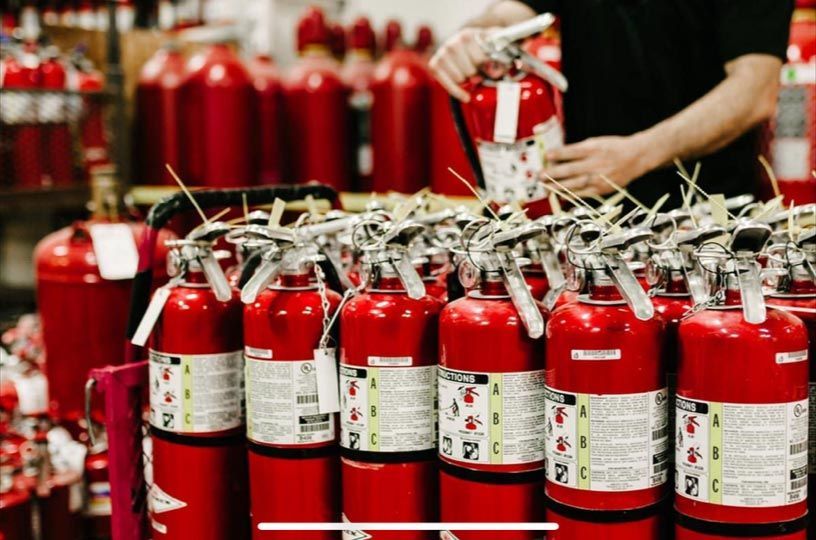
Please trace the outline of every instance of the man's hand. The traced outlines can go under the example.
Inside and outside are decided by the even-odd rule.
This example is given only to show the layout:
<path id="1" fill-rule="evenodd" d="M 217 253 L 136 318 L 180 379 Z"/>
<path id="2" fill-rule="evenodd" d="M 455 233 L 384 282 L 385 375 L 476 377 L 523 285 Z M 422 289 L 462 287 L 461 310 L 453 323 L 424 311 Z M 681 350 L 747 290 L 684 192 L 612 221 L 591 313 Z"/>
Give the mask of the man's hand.
<path id="1" fill-rule="evenodd" d="M 651 170 L 654 166 L 647 137 L 641 134 L 636 134 L 631 136 L 610 136 L 594 137 L 547 152 L 547 160 L 550 165 L 543 170 L 541 177 L 546 184 L 551 177 L 579 196 L 604 195 L 615 190 L 602 179 L 601 174 L 622 187 Z"/>
<path id="2" fill-rule="evenodd" d="M 466 28 L 461 30 L 451 38 L 435 52 L 429 63 L 431 69 L 434 75 L 447 91 L 461 101 L 468 102 L 470 98 L 469 94 L 459 86 L 470 77 L 476 74 L 480 66 L 488 60 L 479 42 L 490 30 L 479 28 Z"/>

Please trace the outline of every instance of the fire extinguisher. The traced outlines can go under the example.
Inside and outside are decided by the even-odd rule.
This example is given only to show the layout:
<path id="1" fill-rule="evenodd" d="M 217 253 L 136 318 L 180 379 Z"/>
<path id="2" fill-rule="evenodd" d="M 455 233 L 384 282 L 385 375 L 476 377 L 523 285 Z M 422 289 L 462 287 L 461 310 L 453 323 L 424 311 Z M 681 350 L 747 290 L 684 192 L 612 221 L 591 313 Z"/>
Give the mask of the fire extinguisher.
<path id="1" fill-rule="evenodd" d="M 342 81 L 337 62 L 331 56 L 329 48 L 329 33 L 322 11 L 316 8 L 309 8 L 299 22 L 297 31 L 298 59 L 284 76 L 282 82 L 286 123 L 289 133 L 286 150 L 288 171 L 287 178 L 293 183 L 319 182 L 340 190 L 346 190 L 351 186 L 352 150 L 348 136 L 351 119 L 348 109 L 349 89 Z"/>
<path id="2" fill-rule="evenodd" d="M 428 112 L 430 108 L 431 77 L 424 59 L 416 52 L 397 42 L 380 60 L 374 72 L 371 88 L 373 102 L 371 110 L 371 134 L 373 161 L 372 176 L 372 190 L 376 192 L 396 191 L 403 193 L 414 193 L 427 184 L 429 168 L 429 137 L 430 122 Z"/>
<path id="3" fill-rule="evenodd" d="M 16 186 L 23 188 L 35 188 L 43 185 L 45 169 L 43 165 L 43 133 L 37 117 L 37 99 L 33 92 L 39 85 L 39 61 L 34 44 L 25 44 L 18 54 L 10 55 L 5 61 L 0 85 L 4 90 L 4 96 L 0 103 L 0 111 L 3 123 L 11 134 L 12 141 L 11 160 L 14 171 L 13 178 Z"/>
<path id="4" fill-rule="evenodd" d="M 543 517 L 544 437 L 544 341 L 545 318 L 524 281 L 514 247 L 541 234 L 540 226 L 534 223 L 502 228 L 498 223 L 479 218 L 462 229 L 461 246 L 467 257 L 459 267 L 460 281 L 469 291 L 466 296 L 448 304 L 440 316 L 440 353 L 438 378 L 440 483 L 441 517 L 444 522 L 488 521 L 495 522 L 538 522 Z M 495 534 L 481 531 L 450 531 L 457 539 L 468 540 L 495 538 Z M 530 531 L 505 531 L 501 537 L 516 540 L 539 538 L 540 534 Z"/>
<path id="5" fill-rule="evenodd" d="M 627 264 L 624 255 L 634 245 L 652 238 L 652 232 L 644 228 L 632 228 L 624 232 L 606 233 L 592 222 L 578 222 L 568 233 L 565 241 L 571 264 L 579 264 L 578 279 L 588 282 L 589 294 L 578 296 L 578 301 L 555 310 L 547 326 L 547 382 L 546 407 L 547 497 L 562 505 L 599 512 L 617 512 L 649 507 L 658 503 L 667 495 L 669 441 L 666 378 L 662 358 L 664 333 L 662 321 L 654 316 L 654 306 Z M 586 247 L 577 248 L 571 241 L 577 235 L 584 237 Z M 568 438 L 572 445 L 566 448 L 559 444 L 561 437 Z M 578 262 L 571 258 L 574 252 L 584 256 Z"/>
<path id="6" fill-rule="evenodd" d="M 134 267 L 124 254 L 135 255 L 137 242 L 147 233 L 144 224 L 123 222 L 111 204 L 116 198 L 115 188 L 108 177 L 98 176 L 92 179 L 92 202 L 94 211 L 90 220 L 76 222 L 45 237 L 35 246 L 34 257 L 37 297 L 48 364 L 49 397 L 56 406 L 61 419 L 80 419 L 83 411 L 82 388 L 89 370 L 107 365 L 123 363 L 122 343 L 125 333 Z M 159 280 L 166 276 L 164 265 L 160 263 L 151 268 Z M 166 249 L 163 244 L 156 248 L 156 257 L 166 257 Z M 162 241 L 173 236 L 163 230 L 159 235 Z"/>
<path id="7" fill-rule="evenodd" d="M 451 109 L 449 95 L 439 82 L 433 79 L 431 83 L 430 111 L 430 132 L 429 171 L 430 185 L 433 192 L 441 195 L 460 196 L 472 196 L 470 189 L 451 173 L 448 168 L 452 169 L 462 176 L 466 178 L 471 185 L 476 185 L 468 159 L 459 140 Z"/>
<path id="8" fill-rule="evenodd" d="M 214 43 L 205 50 L 193 56 L 186 65 L 187 74 L 179 89 L 181 109 L 181 160 L 185 179 L 192 185 L 216 187 L 234 187 L 247 186 L 256 182 L 256 174 L 253 168 L 253 160 L 247 158 L 252 148 L 252 110 L 253 90 L 251 78 L 242 62 L 226 43 Z"/>
<path id="9" fill-rule="evenodd" d="M 152 441 L 152 483 L 148 491 L 150 520 L 153 537 L 162 539 L 185 538 L 219 539 L 246 536 L 248 523 L 246 454 L 243 437 L 244 366 L 242 349 L 241 304 L 227 280 L 216 258 L 212 245 L 229 230 L 225 223 L 211 222 L 193 230 L 184 240 L 171 240 L 170 265 L 175 276 L 155 293 L 132 341 L 139 345 L 152 333 L 149 368 L 150 418 Z"/>
<path id="10" fill-rule="evenodd" d="M 375 36 L 369 20 L 360 16 L 353 24 L 348 32 L 348 41 L 349 49 L 345 57 L 341 72 L 343 81 L 351 90 L 349 101 L 353 122 L 352 130 L 355 144 L 355 182 L 353 186 L 355 191 L 367 192 L 371 190 L 372 157 L 370 116 L 372 103 L 371 84 L 375 68 L 374 57 L 376 50 Z"/>
<path id="11" fill-rule="evenodd" d="M 470 94 L 470 102 L 464 103 L 450 99 L 460 139 L 480 187 L 485 189 L 490 199 L 501 203 L 517 201 L 527 205 L 529 217 L 536 218 L 550 211 L 545 189 L 538 179 L 538 173 L 543 168 L 545 151 L 563 145 L 563 131 L 557 114 L 554 97 L 556 89 L 562 92 L 567 90 L 567 81 L 558 71 L 524 51 L 516 42 L 548 28 L 556 19 L 550 14 L 543 14 L 528 21 L 496 31 L 486 37 L 483 47 L 492 62 L 482 70 L 484 75 L 480 81 L 466 83 L 466 89 Z"/>
<path id="12" fill-rule="evenodd" d="M 77 26 L 85 30 L 93 30 L 97 29 L 97 20 L 93 1 L 89 0 L 81 0 L 77 10 Z"/>
<path id="13" fill-rule="evenodd" d="M 244 342 L 246 365 L 247 436 L 249 448 L 250 502 L 254 538 L 329 540 L 337 536 L 333 531 L 296 531 L 259 533 L 256 525 L 261 522 L 337 522 L 340 516 L 340 463 L 336 444 L 338 440 L 336 374 L 334 363 L 334 349 L 328 347 L 331 323 L 341 301 L 340 294 L 329 289 L 322 269 L 318 264 L 323 258 L 310 239 L 321 225 L 306 225 L 291 231 L 269 231 L 274 241 L 267 240 L 262 262 L 242 290 L 241 298 L 244 303 Z M 321 380 L 327 380 L 335 389 L 327 394 Z M 326 360 L 331 364 L 326 373 Z M 293 493 L 294 485 L 301 486 Z M 274 408 L 276 415 L 268 414 Z"/>
<path id="14" fill-rule="evenodd" d="M 604 540 L 663 540 L 671 537 L 669 530 L 671 524 L 668 517 L 670 511 L 667 505 L 658 505 L 630 511 L 612 513 L 583 510 L 558 504 L 548 499 L 546 503 L 546 521 L 557 524 L 558 530 L 547 532 L 547 540 L 581 540 L 589 538 L 600 538 Z"/>
<path id="15" fill-rule="evenodd" d="M 400 45 L 402 38 L 402 29 L 401 24 L 396 20 L 392 19 L 387 22 L 382 34 L 382 45 L 381 49 L 384 55 L 390 52 Z"/>
<path id="16" fill-rule="evenodd" d="M 86 94 L 78 102 L 78 106 L 71 109 L 70 114 L 79 114 L 80 136 L 84 166 L 87 173 L 90 177 L 95 167 L 109 163 L 108 142 L 104 117 L 104 105 L 100 97 L 105 85 L 104 77 L 101 72 L 95 69 L 89 60 L 81 58 L 77 61 L 75 73 L 76 90 Z"/>
<path id="17" fill-rule="evenodd" d="M 414 45 L 414 50 L 423 57 L 427 57 L 431 53 L 434 46 L 434 38 L 433 31 L 428 25 L 420 25 L 417 29 L 417 36 Z"/>
<path id="18" fill-rule="evenodd" d="M 346 37 L 345 32 L 341 24 L 336 22 L 329 23 L 330 43 L 330 48 L 333 56 L 338 62 L 342 62 L 346 53 Z"/>
<path id="19" fill-rule="evenodd" d="M 282 105 L 282 94 L 278 69 L 270 56 L 258 53 L 247 65 L 255 92 L 255 118 L 254 123 L 256 144 L 255 149 L 258 173 L 258 182 L 263 185 L 280 183 L 282 178 L 282 162 L 283 158 L 281 117 L 283 112 Z"/>
<path id="20" fill-rule="evenodd" d="M 136 177 L 143 183 L 176 185 L 164 164 L 169 164 L 177 170 L 181 167 L 181 147 L 180 124 L 181 102 L 180 89 L 185 73 L 185 60 L 175 43 L 170 43 L 158 50 L 144 65 L 140 73 L 136 89 L 134 154 L 141 157 L 135 161 L 136 169 Z"/>
<path id="21" fill-rule="evenodd" d="M 57 186 L 71 184 L 74 178 L 73 163 L 73 147 L 71 134 L 68 123 L 68 98 L 65 92 L 67 85 L 67 75 L 66 70 L 59 58 L 59 51 L 54 47 L 48 47 L 45 51 L 39 69 L 40 88 L 47 91 L 38 98 L 38 117 L 44 137 L 43 143 L 47 149 L 46 156 L 46 172 L 52 184 Z"/>
<path id="22" fill-rule="evenodd" d="M 736 223 L 727 246 L 703 245 L 695 254 L 702 267 L 717 280 L 716 296 L 700 310 L 680 323 L 676 410 L 676 486 L 675 509 L 699 526 L 731 525 L 733 529 L 757 531 L 764 525 L 767 533 L 777 530 L 780 523 L 792 524 L 806 516 L 808 392 L 808 336 L 804 324 L 789 313 L 766 309 L 757 259 L 772 232 L 769 226 L 747 219 Z M 767 485 L 778 486 L 769 491 Z"/>
<path id="23" fill-rule="evenodd" d="M 100 540 L 111 536 L 111 502 L 110 483 L 108 474 L 109 460 L 106 444 L 97 443 L 89 448 L 89 452 L 85 461 L 85 484 L 87 493 L 84 514 L 85 528 L 87 537 Z"/>
<path id="24" fill-rule="evenodd" d="M 343 492 L 343 519 L 352 522 L 434 522 L 437 518 L 436 407 L 437 322 L 442 302 L 428 295 L 408 253 L 410 242 L 423 231 L 423 226 L 410 221 L 384 222 L 368 218 L 356 226 L 353 237 L 364 231 L 372 233 L 363 250 L 363 292 L 346 303 L 340 315 L 340 410 Z M 430 539 L 433 535 L 426 531 L 381 532 L 367 531 L 377 539 Z M 347 532 L 343 538 L 354 537 Z"/>
<path id="25" fill-rule="evenodd" d="M 771 148 L 773 159 L 773 168 L 777 176 L 780 190 L 785 196 L 786 205 L 792 202 L 799 205 L 816 202 L 816 179 L 811 175 L 816 168 L 816 83 L 816 5 L 812 2 L 799 0 L 793 15 L 790 32 L 790 41 L 787 51 L 787 63 L 782 67 L 781 84 L 773 130 L 773 140 Z"/>
<path id="26" fill-rule="evenodd" d="M 802 230 L 793 243 L 778 244 L 768 249 L 768 254 L 772 261 L 769 265 L 777 265 L 782 274 L 777 280 L 775 290 L 767 299 L 768 306 L 788 311 L 803 321 L 807 327 L 809 340 L 809 349 L 808 356 L 810 360 L 809 383 L 809 411 L 816 411 L 816 335 L 816 269 L 816 228 Z M 808 500 L 809 510 L 813 511 L 816 504 L 816 448 L 812 443 L 809 447 L 808 462 Z M 809 435 L 811 439 L 816 433 L 816 414 L 810 413 L 809 420 Z M 811 205 L 810 210 L 816 213 L 816 207 Z"/>
<path id="27" fill-rule="evenodd" d="M 18 480 L 19 470 L 21 463 L 0 446 L 0 537 L 18 540 L 32 540 L 32 510 L 31 497 L 28 491 Z"/>

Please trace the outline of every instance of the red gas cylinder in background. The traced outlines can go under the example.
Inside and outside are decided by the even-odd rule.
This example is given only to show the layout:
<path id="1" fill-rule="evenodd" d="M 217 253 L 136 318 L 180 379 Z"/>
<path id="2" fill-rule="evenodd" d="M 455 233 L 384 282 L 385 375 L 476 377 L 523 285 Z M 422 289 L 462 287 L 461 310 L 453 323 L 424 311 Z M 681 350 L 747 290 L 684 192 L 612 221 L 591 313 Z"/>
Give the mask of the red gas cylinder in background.
<path id="1" fill-rule="evenodd" d="M 466 296 L 447 304 L 440 317 L 440 334 L 438 388 L 439 418 L 439 457 L 444 465 L 440 480 L 441 519 L 445 522 L 537 522 L 543 520 L 544 422 L 544 318 L 525 284 L 510 249 L 530 238 L 523 227 L 514 230 L 511 240 L 469 253 L 459 270 L 460 277 L 472 277 L 462 284 L 471 289 Z M 453 530 L 449 533 L 462 540 L 487 540 L 496 537 L 494 532 Z M 516 540 L 540 538 L 542 534 L 532 531 L 503 532 L 501 537 Z M 463 246 L 471 245 L 465 238 L 469 225 L 463 233 Z M 482 282 L 474 288 L 477 278 Z"/>
<path id="2" fill-rule="evenodd" d="M 415 51 L 424 57 L 427 57 L 432 52 L 434 44 L 434 37 L 432 29 L 426 25 L 420 25 L 417 30 L 417 37 L 413 47 Z"/>
<path id="3" fill-rule="evenodd" d="M 785 205 L 794 202 L 799 205 L 816 202 L 816 179 L 810 173 L 816 169 L 816 2 L 799 0 L 792 18 L 786 64 L 782 67 L 781 84 L 773 130 L 771 151 L 773 158 L 773 168 L 778 180 L 780 190 L 785 196 Z"/>
<path id="4" fill-rule="evenodd" d="M 211 223 L 188 236 L 186 244 L 176 243 L 170 261 L 183 273 L 178 276 L 178 285 L 172 288 L 152 332 L 149 367 L 153 481 L 148 493 L 152 538 L 165 540 L 194 538 L 212 540 L 235 537 L 243 538 L 248 534 L 247 475 L 247 459 L 243 433 L 244 374 L 241 315 L 242 306 L 220 267 L 212 248 L 213 242 L 229 230 L 224 223 Z"/>
<path id="5" fill-rule="evenodd" d="M 45 170 L 43 155 L 43 134 L 37 115 L 38 105 L 37 98 L 33 93 L 23 92 L 4 92 L 3 98 L 0 102 L 0 113 L 5 130 L 11 134 L 11 164 L 13 168 L 12 178 L 16 186 L 23 188 L 34 188 L 43 186 Z M 34 91 L 39 87 L 40 74 L 39 69 L 39 59 L 36 54 L 36 46 L 27 43 L 19 54 L 7 56 L 4 63 L 4 70 L 0 77 L 0 87 L 6 90 Z"/>
<path id="6" fill-rule="evenodd" d="M 189 185 L 215 187 L 238 187 L 253 184 L 257 180 L 252 158 L 253 87 L 249 74 L 238 56 L 225 43 L 216 43 L 190 58 L 186 66 L 187 73 L 180 87 L 182 159 L 183 178 Z"/>
<path id="7" fill-rule="evenodd" d="M 431 84 L 430 117 L 430 158 L 429 173 L 431 189 L 434 193 L 457 196 L 472 196 L 472 191 L 447 169 L 450 168 L 468 180 L 472 186 L 476 186 L 472 170 L 461 144 L 452 116 L 450 104 L 450 94 L 434 79 Z"/>
<path id="8" fill-rule="evenodd" d="M 372 103 L 372 95 L 370 89 L 375 67 L 374 57 L 376 50 L 376 39 L 368 18 L 359 17 L 352 25 L 348 32 L 348 50 L 341 72 L 344 83 L 351 89 L 349 103 L 353 119 L 352 131 L 354 135 L 355 153 L 355 181 L 352 187 L 354 191 L 368 192 L 371 188 L 372 156 L 370 115 Z"/>
<path id="9" fill-rule="evenodd" d="M 615 540 L 663 540 L 670 537 L 669 530 L 670 525 L 667 515 L 670 511 L 665 504 L 643 509 L 623 512 L 607 513 L 581 510 L 557 504 L 550 500 L 546 500 L 546 521 L 555 523 L 560 527 L 555 531 L 547 531 L 546 540 L 582 540 L 586 539 Z"/>
<path id="10" fill-rule="evenodd" d="M 382 34 L 381 42 L 382 44 L 381 49 L 384 55 L 385 54 L 393 50 L 401 44 L 402 40 L 402 29 L 401 24 L 397 21 L 392 19 L 387 22 Z"/>
<path id="11" fill-rule="evenodd" d="M 295 246 L 294 258 L 280 269 L 280 281 L 265 288 L 266 283 L 274 278 L 265 268 L 273 262 L 264 262 L 243 288 L 241 296 L 244 303 L 244 343 L 246 370 L 247 434 L 249 451 L 250 505 L 253 538 L 275 540 L 332 540 L 338 535 L 331 531 L 257 531 L 259 522 L 338 522 L 340 517 L 340 465 L 337 451 L 338 429 L 336 413 L 320 413 L 315 351 L 320 348 L 325 323 L 340 304 L 340 294 L 314 284 L 314 262 L 306 250 Z"/>
<path id="12" fill-rule="evenodd" d="M 715 260 L 722 301 L 680 322 L 676 412 L 676 510 L 689 518 L 710 524 L 728 524 L 737 529 L 775 528 L 804 518 L 807 512 L 808 338 L 806 326 L 793 315 L 780 310 L 766 309 L 757 259 L 772 231 L 767 225 L 744 220 L 735 228 L 728 246 L 737 256 Z M 748 465 L 744 456 L 756 456 Z M 780 486 L 769 491 L 768 485 Z M 767 478 L 759 484 L 756 478 Z"/>
<path id="13" fill-rule="evenodd" d="M 654 506 L 667 495 L 670 445 L 665 367 L 662 362 L 663 344 L 663 322 L 654 316 L 653 305 L 618 252 L 651 238 L 651 231 L 635 228 L 623 233 L 606 237 L 583 263 L 586 267 L 589 294 L 556 310 L 547 324 L 547 386 L 546 405 L 547 497 L 562 505 L 599 512 L 619 512 Z"/>
<path id="14" fill-rule="evenodd" d="M 426 295 L 422 282 L 411 263 L 406 248 L 395 244 L 367 252 L 364 264 L 368 265 L 370 279 L 363 293 L 349 300 L 340 315 L 340 416 L 341 426 L 343 519 L 352 522 L 434 522 L 438 515 L 438 474 L 435 457 L 436 439 L 436 395 L 437 325 L 442 302 Z M 366 531 L 379 540 L 429 540 L 437 534 L 427 531 L 378 532 Z M 406 225 L 395 232 L 393 243 L 420 233 L 421 228 Z"/>
<path id="15" fill-rule="evenodd" d="M 351 186 L 352 150 L 349 138 L 350 116 L 348 109 L 349 88 L 341 81 L 338 64 L 331 55 L 329 48 L 329 33 L 322 11 L 316 8 L 308 8 L 298 25 L 297 41 L 300 57 L 288 71 L 282 80 L 286 125 L 288 132 L 286 152 L 287 158 L 287 180 L 294 183 L 315 181 L 329 185 L 338 190 L 347 190 Z"/>
<path id="16" fill-rule="evenodd" d="M 70 114 L 79 116 L 80 134 L 83 162 L 87 175 L 90 176 L 92 168 L 109 163 L 108 144 L 104 114 L 104 102 L 100 95 L 106 85 L 103 74 L 94 68 L 90 61 L 81 57 L 76 63 L 75 70 L 69 74 L 69 87 L 78 91 L 94 94 L 85 96 L 80 100 L 81 106 L 77 110 L 71 109 Z"/>
<path id="17" fill-rule="evenodd" d="M 180 110 L 181 106 L 180 87 L 185 77 L 185 59 L 176 46 L 171 43 L 165 45 L 149 58 L 140 71 L 135 98 L 135 123 L 134 154 L 140 157 L 134 160 L 136 180 L 139 183 L 176 185 L 166 168 L 164 164 L 170 164 L 176 171 L 181 169 Z M 233 142 L 224 140 L 223 144 L 227 145 Z"/>
<path id="18" fill-rule="evenodd" d="M 127 321 L 132 279 L 106 279 L 101 276 L 91 232 L 97 224 L 109 227 L 116 224 L 130 228 L 136 248 L 146 229 L 143 223 L 124 224 L 104 212 L 107 207 L 106 198 L 111 196 L 110 188 L 94 183 L 95 217 L 88 221 L 80 221 L 47 236 L 38 243 L 34 251 L 37 295 L 47 359 L 46 372 L 49 382 L 49 394 L 61 417 L 80 418 L 84 415 L 83 389 L 90 369 L 123 362 L 123 342 Z M 162 242 L 157 250 L 155 275 L 159 284 L 166 280 L 165 266 L 166 252 Z M 109 238 L 110 230 L 99 230 L 100 234 Z M 159 240 L 166 240 L 169 233 L 161 232 Z"/>
<path id="19" fill-rule="evenodd" d="M 396 43 L 392 49 L 384 55 L 377 65 L 371 87 L 373 102 L 371 113 L 371 135 L 373 159 L 372 190 L 376 192 L 396 191 L 402 193 L 414 193 L 427 185 L 429 170 L 429 143 L 431 88 L 432 80 L 424 60 L 419 54 Z"/>
<path id="20" fill-rule="evenodd" d="M 59 51 L 54 47 L 48 47 L 43 56 L 43 60 L 39 67 L 40 89 L 47 91 L 39 97 L 38 117 L 43 131 L 46 154 L 46 172 L 53 185 L 66 185 L 72 183 L 74 178 L 73 163 L 73 150 L 72 139 L 68 123 L 68 113 L 69 103 L 68 96 L 64 93 L 67 89 L 67 72 L 59 57 Z"/>
<path id="21" fill-rule="evenodd" d="M 330 38 L 330 47 L 332 54 L 337 61 L 342 62 L 346 53 L 346 38 L 345 31 L 340 23 L 334 22 L 329 24 Z"/>
<path id="22" fill-rule="evenodd" d="M 256 55 L 247 65 L 255 92 L 255 113 L 254 117 L 256 160 L 258 182 L 263 185 L 280 183 L 282 177 L 282 163 L 283 157 L 282 144 L 282 92 L 278 70 L 271 57 L 267 55 Z"/>
<path id="23" fill-rule="evenodd" d="M 108 473 L 109 458 L 105 446 L 90 448 L 85 461 L 85 483 L 87 496 L 84 513 L 86 535 L 91 539 L 98 540 L 111 537 L 111 504 L 110 485 Z"/>

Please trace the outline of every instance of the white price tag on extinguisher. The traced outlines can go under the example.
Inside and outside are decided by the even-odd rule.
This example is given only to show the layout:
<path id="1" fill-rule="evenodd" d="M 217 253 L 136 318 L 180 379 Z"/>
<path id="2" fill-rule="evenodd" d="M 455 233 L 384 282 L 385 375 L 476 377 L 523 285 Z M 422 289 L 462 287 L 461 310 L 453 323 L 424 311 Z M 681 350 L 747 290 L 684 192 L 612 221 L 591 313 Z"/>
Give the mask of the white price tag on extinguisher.
<path id="1" fill-rule="evenodd" d="M 314 350 L 315 367 L 317 383 L 318 403 L 319 414 L 339 412 L 340 408 L 339 395 L 339 381 L 335 348 L 320 348 Z"/>
<path id="2" fill-rule="evenodd" d="M 495 142 L 502 143 L 514 143 L 517 138 L 518 119 L 521 93 L 521 87 L 520 83 L 513 81 L 499 81 L 497 85 L 497 99 L 493 138 Z"/>

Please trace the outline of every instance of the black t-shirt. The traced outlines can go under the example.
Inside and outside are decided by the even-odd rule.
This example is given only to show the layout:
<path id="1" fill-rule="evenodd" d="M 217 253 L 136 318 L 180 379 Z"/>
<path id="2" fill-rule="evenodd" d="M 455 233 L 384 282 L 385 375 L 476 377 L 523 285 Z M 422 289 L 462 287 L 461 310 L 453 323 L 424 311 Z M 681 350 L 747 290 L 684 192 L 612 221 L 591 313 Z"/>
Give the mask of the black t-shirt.
<path id="1" fill-rule="evenodd" d="M 724 64 L 744 54 L 763 53 L 785 59 L 793 0 L 521 0 L 538 12 L 553 12 L 561 17 L 562 66 L 570 87 L 564 98 L 565 125 L 567 142 L 576 142 L 589 137 L 605 135 L 628 135 L 648 128 L 680 111 L 708 92 L 725 78 Z M 756 191 L 758 176 L 759 130 L 755 129 L 721 150 L 701 158 L 700 185 L 709 192 L 731 195 Z M 674 206 L 678 201 L 680 180 L 673 167 L 654 171 L 631 183 L 628 190 L 645 203 L 652 203 L 666 192 L 671 193 Z M 693 160 L 685 166 L 692 170 Z"/>

